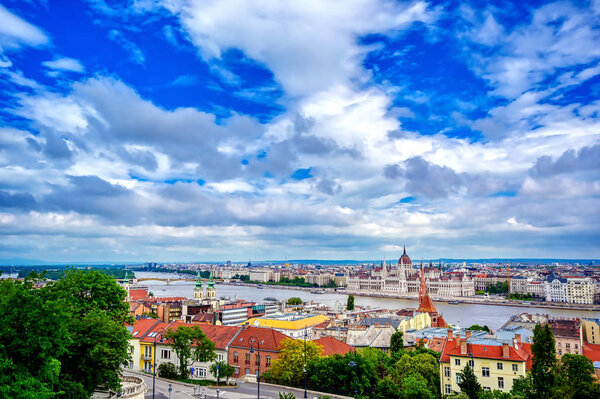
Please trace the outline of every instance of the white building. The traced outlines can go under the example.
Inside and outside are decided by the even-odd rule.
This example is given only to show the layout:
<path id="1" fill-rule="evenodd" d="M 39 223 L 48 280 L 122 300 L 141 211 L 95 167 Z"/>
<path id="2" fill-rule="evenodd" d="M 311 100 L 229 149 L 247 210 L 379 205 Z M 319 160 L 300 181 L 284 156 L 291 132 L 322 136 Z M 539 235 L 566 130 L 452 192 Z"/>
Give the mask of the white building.
<path id="1" fill-rule="evenodd" d="M 597 289 L 597 285 L 594 280 L 590 278 L 576 277 L 561 278 L 552 272 L 545 282 L 545 291 L 546 301 L 551 302 L 561 302 L 577 304 L 593 304 L 595 300 Z"/>
<path id="2" fill-rule="evenodd" d="M 420 271 L 412 267 L 412 262 L 405 249 L 403 254 L 399 259 L 397 267 L 387 265 L 383 261 L 381 267 L 373 270 L 369 273 L 364 273 L 348 276 L 347 281 L 347 291 L 364 292 L 379 292 L 399 295 L 418 294 L 420 285 Z M 465 273 L 453 273 L 443 274 L 441 266 L 435 267 L 430 263 L 429 267 L 422 268 L 426 277 L 428 294 L 435 297 L 445 298 L 475 295 L 474 281 Z"/>

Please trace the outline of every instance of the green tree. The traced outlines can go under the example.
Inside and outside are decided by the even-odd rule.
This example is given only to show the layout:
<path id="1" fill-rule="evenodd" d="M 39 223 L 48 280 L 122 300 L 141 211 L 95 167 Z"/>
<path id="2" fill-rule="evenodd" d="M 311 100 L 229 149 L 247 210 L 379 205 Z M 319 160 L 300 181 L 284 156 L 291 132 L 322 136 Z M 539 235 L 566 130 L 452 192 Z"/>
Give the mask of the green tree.
<path id="1" fill-rule="evenodd" d="M 309 387 L 315 390 L 325 392 L 350 396 L 354 396 L 355 378 L 355 369 L 356 371 L 356 387 L 359 395 L 369 396 L 373 392 L 377 385 L 377 377 L 375 371 L 374 366 L 364 358 L 361 354 L 348 353 L 343 356 L 338 354 L 331 356 L 326 356 L 316 359 L 309 363 L 308 368 Z M 356 368 L 349 366 L 350 362 L 356 363 Z"/>
<path id="2" fill-rule="evenodd" d="M 218 385 L 221 378 L 226 378 L 226 383 L 228 383 L 229 378 L 233 376 L 235 372 L 235 368 L 223 361 L 219 361 L 214 363 L 210 366 L 210 370 L 213 375 L 217 377 L 217 365 L 219 370 L 217 380 Z"/>
<path id="3" fill-rule="evenodd" d="M 168 363 L 161 363 L 158 367 L 158 373 L 159 377 L 172 379 L 176 379 L 178 376 L 178 372 L 176 367 L 175 364 L 174 364 L 170 362 L 166 362 Z"/>
<path id="4" fill-rule="evenodd" d="M 364 348 L 357 351 L 365 361 L 370 364 L 375 371 L 375 374 L 378 379 L 381 379 L 388 375 L 390 371 L 390 367 L 393 365 L 393 361 L 387 353 L 380 349 L 374 348 Z"/>
<path id="5" fill-rule="evenodd" d="M 347 310 L 350 311 L 354 310 L 354 295 L 350 294 L 348 297 L 347 302 Z"/>
<path id="6" fill-rule="evenodd" d="M 475 324 L 467 328 L 467 330 L 478 331 L 483 331 L 490 332 L 490 330 L 488 326 L 487 325 L 481 326 L 477 324 Z"/>
<path id="7" fill-rule="evenodd" d="M 439 366 L 437 358 L 428 353 L 421 353 L 412 356 L 408 354 L 404 354 L 395 364 L 392 370 L 392 376 L 397 383 L 404 386 L 406 378 L 413 377 L 410 381 L 411 386 L 418 392 L 421 381 L 425 382 L 426 389 L 434 396 L 439 396 L 440 383 Z"/>
<path id="8" fill-rule="evenodd" d="M 44 301 L 54 301 L 62 304 L 69 315 L 65 320 L 70 339 L 66 352 L 59 358 L 61 365 L 61 380 L 65 387 L 65 396 L 76 397 L 82 391 L 89 395 L 97 388 L 121 389 L 121 366 L 130 358 L 129 345 L 130 334 L 125 325 L 134 321 L 128 310 L 129 306 L 125 299 L 127 294 L 112 277 L 94 270 L 67 270 L 62 278 L 39 291 Z"/>
<path id="9" fill-rule="evenodd" d="M 467 364 L 459 374 L 460 376 L 460 381 L 458 384 L 462 392 L 466 394 L 471 399 L 478 399 L 482 391 L 482 387 L 478 381 L 476 376 L 471 366 L 467 361 Z"/>
<path id="10" fill-rule="evenodd" d="M 559 375 L 562 381 L 563 389 L 566 397 L 581 399 L 594 398 L 600 398 L 600 386 L 596 382 L 593 365 L 591 361 L 582 355 L 570 354 L 564 354 L 561 359 L 559 369 Z"/>
<path id="11" fill-rule="evenodd" d="M 188 327 L 186 326 L 181 326 L 176 329 L 169 329 L 164 335 L 165 339 L 169 341 L 176 353 L 179 363 L 179 373 L 182 378 L 186 377 L 188 373 L 187 369 L 193 361 L 206 362 L 216 359 L 215 344 L 207 338 L 203 331 L 197 326 Z"/>
<path id="12" fill-rule="evenodd" d="M 402 399 L 433 399 L 437 396 L 431 391 L 431 387 L 429 387 L 426 378 L 418 374 L 412 374 L 403 379 L 401 385 Z M 437 390 L 433 392 L 437 392 Z"/>
<path id="13" fill-rule="evenodd" d="M 297 297 L 292 297 L 288 299 L 287 302 L 288 305 L 301 305 L 303 302 L 301 298 Z"/>
<path id="14" fill-rule="evenodd" d="M 273 363 L 269 371 L 265 378 L 278 384 L 292 386 L 302 386 L 304 379 L 304 366 L 311 361 L 320 357 L 322 352 L 322 347 L 312 341 L 306 341 L 306 359 L 305 356 L 305 344 L 303 340 L 285 339 L 280 344 L 280 351 L 278 357 Z"/>
<path id="15" fill-rule="evenodd" d="M 392 334 L 390 342 L 390 352 L 392 356 L 392 357 L 397 356 L 403 352 L 404 350 L 403 335 L 402 331 L 398 330 Z"/>
<path id="16" fill-rule="evenodd" d="M 532 349 L 533 361 L 531 371 L 533 386 L 536 398 L 547 398 L 552 397 L 552 392 L 556 385 L 556 371 L 557 363 L 555 345 L 555 341 L 551 327 L 547 324 L 543 325 L 539 324 L 534 327 L 533 333 L 533 342 Z"/>
<path id="17" fill-rule="evenodd" d="M 379 399 L 402 399 L 401 386 L 396 383 L 389 375 L 378 381 L 376 388 L 374 392 L 374 398 Z"/>

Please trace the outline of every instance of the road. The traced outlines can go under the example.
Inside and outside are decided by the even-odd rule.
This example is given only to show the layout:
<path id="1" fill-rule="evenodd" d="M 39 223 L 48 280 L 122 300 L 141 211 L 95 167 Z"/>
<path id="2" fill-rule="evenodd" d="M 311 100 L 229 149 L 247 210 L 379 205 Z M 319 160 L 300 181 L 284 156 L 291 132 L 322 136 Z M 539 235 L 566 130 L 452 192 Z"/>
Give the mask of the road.
<path id="1" fill-rule="evenodd" d="M 217 398 L 217 393 L 215 389 L 205 387 L 194 387 L 187 384 L 174 383 L 160 378 L 156 378 L 156 391 L 153 399 L 202 399 L 202 391 L 204 389 L 205 399 L 213 399 Z M 258 398 L 257 393 L 257 383 L 250 383 L 238 382 L 238 387 L 221 389 L 219 398 L 224 399 L 251 399 Z M 279 392 L 285 392 L 294 394 L 296 398 L 304 398 L 304 391 L 299 389 L 287 388 L 283 389 L 267 385 L 261 384 L 261 392 L 260 399 L 279 399 Z M 143 378 L 149 390 L 146 394 L 144 398 L 149 399 L 153 398 L 152 391 L 152 377 L 145 374 L 137 373 L 132 373 L 128 371 L 124 371 L 124 375 L 132 375 Z M 318 395 L 309 393 L 307 398 L 318 398 Z M 169 384 L 172 390 L 169 397 Z"/>

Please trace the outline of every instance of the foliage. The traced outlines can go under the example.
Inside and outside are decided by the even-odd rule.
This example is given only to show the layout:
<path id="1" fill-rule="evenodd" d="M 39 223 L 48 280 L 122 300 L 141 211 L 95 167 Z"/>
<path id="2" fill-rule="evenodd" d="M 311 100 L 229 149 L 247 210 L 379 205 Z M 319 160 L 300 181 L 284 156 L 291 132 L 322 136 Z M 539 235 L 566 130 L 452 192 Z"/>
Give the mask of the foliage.
<path id="1" fill-rule="evenodd" d="M 296 386 L 298 387 L 302 385 L 304 380 L 304 366 L 311 361 L 320 357 L 322 352 L 322 347 L 312 341 L 306 341 L 290 339 L 285 339 L 280 344 L 280 352 L 278 357 L 273 363 L 268 373 L 264 373 L 263 377 L 275 383 L 283 385 Z"/>
<path id="2" fill-rule="evenodd" d="M 458 384 L 462 392 L 466 394 L 470 399 L 478 399 L 482 391 L 482 387 L 479 383 L 469 362 L 468 361 L 466 365 L 463 369 L 459 375 L 460 375 L 461 380 Z"/>
<path id="3" fill-rule="evenodd" d="M 279 399 L 295 399 L 295 396 L 291 393 L 285 393 L 279 392 L 278 395 Z"/>
<path id="4" fill-rule="evenodd" d="M 533 299 L 532 295 L 528 293 L 526 294 L 512 293 L 508 295 L 508 299 L 519 300 L 532 301 Z"/>
<path id="5" fill-rule="evenodd" d="M 324 288 L 337 288 L 337 286 L 334 280 L 335 279 L 330 279 L 328 283 L 322 286 Z"/>
<path id="6" fill-rule="evenodd" d="M 44 279 L 54 280 L 58 280 L 64 276 L 70 270 L 79 270 L 83 271 L 88 269 L 80 269 L 68 267 L 64 268 L 52 269 L 46 270 L 48 269 L 34 267 L 20 269 L 19 271 L 18 278 L 26 278 L 31 272 L 40 273 Z M 124 279 L 126 276 L 130 278 L 135 278 L 135 274 L 134 271 L 117 268 L 92 268 L 92 270 L 108 275 L 116 279 Z"/>
<path id="7" fill-rule="evenodd" d="M 165 339 L 169 341 L 176 353 L 179 363 L 179 372 L 181 377 L 185 377 L 188 373 L 187 368 L 194 361 L 206 362 L 216 359 L 215 344 L 207 338 L 201 329 L 197 326 L 187 327 L 183 325 L 178 328 L 168 330 L 164 335 Z"/>
<path id="8" fill-rule="evenodd" d="M 364 395 L 368 396 L 375 388 L 377 384 L 377 380 L 374 366 L 361 355 L 352 353 L 348 353 L 343 356 L 338 354 L 331 356 L 327 356 L 316 359 L 309 363 L 308 370 L 309 388 L 319 391 L 350 396 L 354 396 L 355 385 L 359 395 Z M 356 362 L 356 367 L 349 366 L 350 362 Z"/>
<path id="9" fill-rule="evenodd" d="M 402 331 L 398 330 L 392 334 L 390 342 L 390 351 L 392 355 L 393 356 L 403 352 L 404 348 L 403 335 Z"/>
<path id="10" fill-rule="evenodd" d="M 175 379 L 179 376 L 175 364 L 171 363 L 172 362 L 169 362 L 165 363 L 161 363 L 158 368 L 158 373 L 159 377 L 167 378 L 171 379 Z"/>
<path id="11" fill-rule="evenodd" d="M 490 331 L 489 327 L 487 325 L 481 326 L 477 324 L 475 324 L 467 328 L 467 330 L 476 331 L 485 331 L 489 333 Z"/>
<path id="12" fill-rule="evenodd" d="M 281 277 L 279 282 L 271 281 L 266 282 L 249 280 L 246 282 L 254 284 L 275 285 L 289 286 L 308 287 L 313 287 L 318 286 L 311 283 L 307 283 L 304 278 L 296 276 L 292 279 L 285 277 Z"/>
<path id="13" fill-rule="evenodd" d="M 233 279 L 238 279 L 243 282 L 246 282 L 250 280 L 250 276 L 249 275 L 245 275 L 235 274 L 233 277 Z"/>
<path id="14" fill-rule="evenodd" d="M 347 310 L 350 311 L 354 310 L 354 295 L 350 294 L 348 297 L 347 302 Z"/>
<path id="15" fill-rule="evenodd" d="M 219 361 L 214 363 L 210 366 L 210 370 L 213 376 L 217 376 L 217 365 L 219 369 L 217 380 L 217 385 L 221 378 L 225 378 L 227 383 L 229 382 L 229 378 L 233 376 L 235 372 L 235 368 L 227 363 L 223 361 Z"/>
<path id="16" fill-rule="evenodd" d="M 303 302 L 301 298 L 297 297 L 292 297 L 288 299 L 287 302 L 288 305 L 301 305 Z"/>
<path id="17" fill-rule="evenodd" d="M 422 386 L 427 391 L 433 394 L 438 395 L 440 385 L 439 366 L 437 358 L 428 353 L 420 353 L 412 356 L 405 353 L 395 364 L 392 370 L 392 376 L 396 382 L 403 386 L 403 389 L 413 392 L 419 392 L 423 391 Z M 410 384 L 410 390 L 407 385 Z M 406 381 L 410 376 L 410 380 Z"/>
<path id="18" fill-rule="evenodd" d="M 509 282 L 505 281 L 503 282 L 499 282 L 492 284 L 487 287 L 487 292 L 491 294 L 497 294 L 508 293 L 509 287 L 508 288 L 508 283 Z"/>
<path id="19" fill-rule="evenodd" d="M 556 371 L 557 363 L 555 345 L 555 341 L 551 327 L 547 324 L 543 325 L 537 324 L 533 331 L 533 343 L 532 348 L 533 362 L 531 370 L 534 391 L 537 398 L 545 398 L 550 397 L 550 391 L 556 386 Z"/>
<path id="20" fill-rule="evenodd" d="M 569 397 L 581 399 L 594 398 L 600 398 L 600 385 L 596 383 L 592 361 L 581 355 L 571 354 L 564 354 L 561 359 L 559 367 L 559 374 L 563 387 L 563 392 Z"/>
<path id="21" fill-rule="evenodd" d="M 32 274 L 24 282 L 2 281 L 0 285 L 0 397 L 21 398 L 44 398 L 48 397 L 83 398 L 89 397 L 94 390 L 99 388 L 120 389 L 121 366 L 129 359 L 129 333 L 124 324 L 133 322 L 125 300 L 126 292 L 109 276 L 94 270 L 67 270 L 62 278 L 40 289 L 33 289 L 33 282 L 40 279 L 40 275 Z"/>

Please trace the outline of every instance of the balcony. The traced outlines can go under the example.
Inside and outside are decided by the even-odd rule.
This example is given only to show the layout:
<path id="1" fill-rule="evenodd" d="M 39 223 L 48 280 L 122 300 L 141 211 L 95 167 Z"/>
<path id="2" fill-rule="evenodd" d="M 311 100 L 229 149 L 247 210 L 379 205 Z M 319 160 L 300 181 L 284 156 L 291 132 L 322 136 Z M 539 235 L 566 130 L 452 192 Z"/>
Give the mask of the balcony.
<path id="1" fill-rule="evenodd" d="M 153 355 L 149 354 L 144 353 L 142 356 L 142 359 L 147 361 L 151 361 L 152 360 L 152 356 Z"/>

